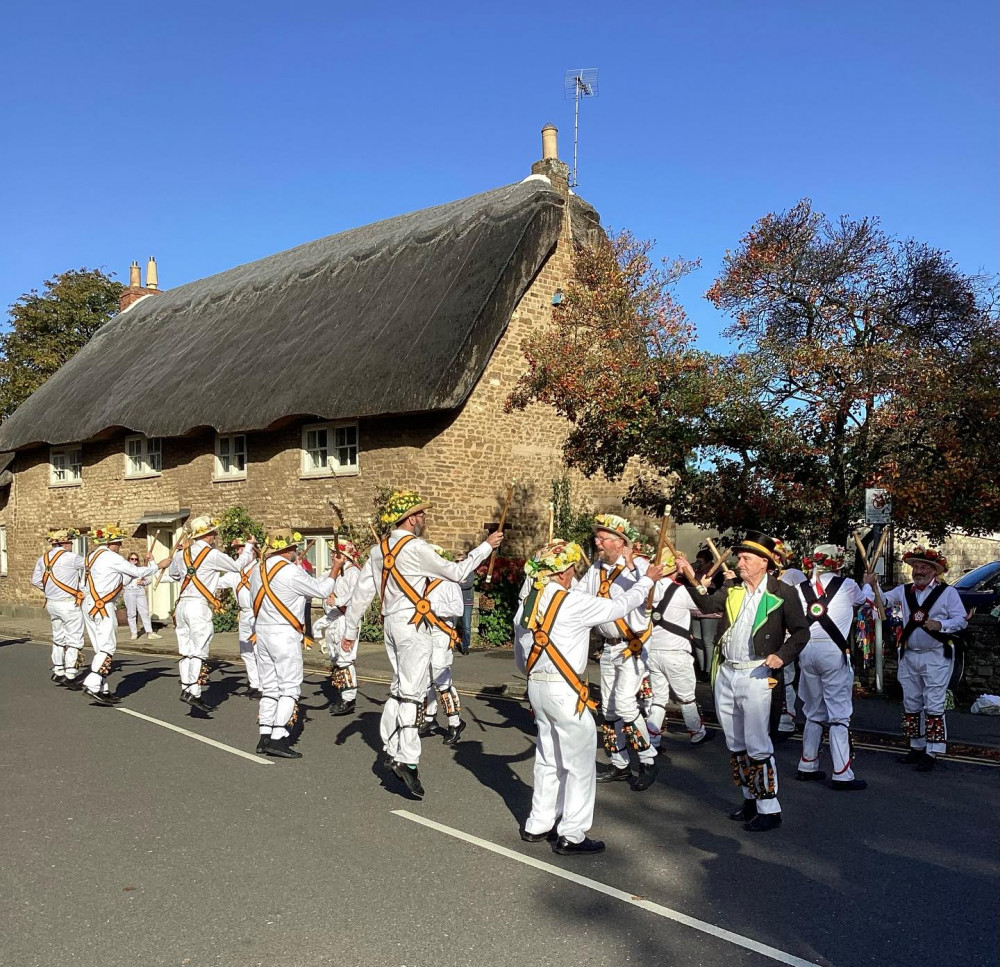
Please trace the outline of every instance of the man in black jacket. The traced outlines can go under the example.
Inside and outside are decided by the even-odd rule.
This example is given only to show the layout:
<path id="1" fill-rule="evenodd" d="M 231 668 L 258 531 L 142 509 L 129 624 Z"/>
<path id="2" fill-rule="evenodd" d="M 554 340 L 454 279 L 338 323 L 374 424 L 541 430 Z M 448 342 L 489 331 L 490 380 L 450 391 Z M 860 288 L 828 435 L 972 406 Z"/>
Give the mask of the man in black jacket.
<path id="1" fill-rule="evenodd" d="M 729 818 L 744 822 L 744 829 L 753 832 L 767 831 L 781 824 L 776 765 L 769 731 L 772 691 L 782 677 L 774 674 L 796 658 L 809 639 L 809 628 L 796 589 L 778 581 L 773 572 L 780 567 L 776 539 L 751 531 L 745 540 L 734 548 L 740 581 L 727 580 L 724 587 L 710 594 L 703 584 L 702 611 L 722 611 L 716 648 L 715 707 L 730 751 L 733 782 L 742 788 L 743 802 Z"/>

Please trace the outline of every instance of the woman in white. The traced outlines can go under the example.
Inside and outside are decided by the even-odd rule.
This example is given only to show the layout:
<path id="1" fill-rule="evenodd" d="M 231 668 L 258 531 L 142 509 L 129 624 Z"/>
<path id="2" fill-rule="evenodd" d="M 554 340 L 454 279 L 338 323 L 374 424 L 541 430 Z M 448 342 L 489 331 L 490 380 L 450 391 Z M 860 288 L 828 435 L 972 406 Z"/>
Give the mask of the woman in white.
<path id="1" fill-rule="evenodd" d="M 127 619 L 130 631 L 130 639 L 134 641 L 138 639 L 138 620 L 141 622 L 147 638 L 153 640 L 159 640 L 161 636 L 153 632 L 149 614 L 147 590 L 151 582 L 149 578 L 137 578 L 127 585 L 122 592 L 126 607 Z M 139 555 L 133 552 L 129 554 L 128 559 L 129 563 L 139 568 Z"/>

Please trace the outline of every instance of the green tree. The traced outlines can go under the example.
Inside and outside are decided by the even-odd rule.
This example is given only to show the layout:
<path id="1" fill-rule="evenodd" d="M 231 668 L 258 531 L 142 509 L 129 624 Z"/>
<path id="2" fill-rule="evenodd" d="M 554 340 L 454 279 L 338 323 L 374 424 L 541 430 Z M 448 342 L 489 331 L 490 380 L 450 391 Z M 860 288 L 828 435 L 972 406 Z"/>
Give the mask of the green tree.
<path id="1" fill-rule="evenodd" d="M 6 418 L 36 389 L 84 346 L 98 329 L 119 312 L 119 296 L 125 287 L 100 270 L 82 268 L 57 274 L 44 282 L 42 294 L 35 290 L 21 296 L 9 309 L 9 330 L 0 337 L 0 418 Z"/>

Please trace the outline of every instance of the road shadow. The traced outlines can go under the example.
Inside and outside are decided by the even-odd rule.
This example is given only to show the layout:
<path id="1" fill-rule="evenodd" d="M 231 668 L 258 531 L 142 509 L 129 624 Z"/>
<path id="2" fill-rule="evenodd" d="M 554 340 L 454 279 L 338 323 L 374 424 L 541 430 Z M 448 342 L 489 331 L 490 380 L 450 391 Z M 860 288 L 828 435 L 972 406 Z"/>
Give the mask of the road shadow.
<path id="1" fill-rule="evenodd" d="M 115 690 L 116 694 L 123 699 L 138 692 L 149 683 L 161 677 L 176 677 L 176 675 L 169 675 L 172 666 L 160 665 L 152 667 L 145 667 L 128 673 L 120 679 Z"/>
<path id="2" fill-rule="evenodd" d="M 26 644 L 32 640 L 28 637 L 22 637 L 18 638 L 12 638 L 0 640 L 0 648 L 12 645 Z"/>

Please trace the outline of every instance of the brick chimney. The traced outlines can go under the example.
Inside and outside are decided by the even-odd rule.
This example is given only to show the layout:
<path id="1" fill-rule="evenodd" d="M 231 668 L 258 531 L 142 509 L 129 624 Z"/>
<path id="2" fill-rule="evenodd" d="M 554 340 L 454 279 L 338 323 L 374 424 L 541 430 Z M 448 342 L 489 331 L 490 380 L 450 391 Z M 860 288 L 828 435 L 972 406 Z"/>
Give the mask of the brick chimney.
<path id="1" fill-rule="evenodd" d="M 120 312 L 125 311 L 145 296 L 159 294 L 156 260 L 151 256 L 147 264 L 146 287 L 141 286 L 140 266 L 137 261 L 133 260 L 129 270 L 129 286 L 122 293 L 120 297 Z"/>
<path id="2" fill-rule="evenodd" d="M 554 189 L 565 196 L 569 195 L 569 187 L 568 182 L 570 171 L 568 165 L 558 159 L 557 142 L 557 129 L 553 124 L 548 124 L 542 128 L 542 159 L 534 163 L 531 168 L 532 174 L 538 174 L 546 176 L 550 181 Z"/>

